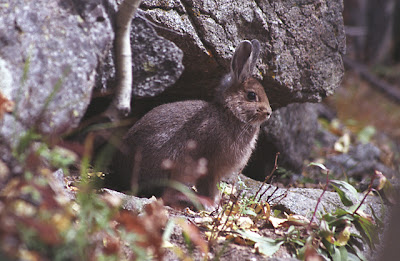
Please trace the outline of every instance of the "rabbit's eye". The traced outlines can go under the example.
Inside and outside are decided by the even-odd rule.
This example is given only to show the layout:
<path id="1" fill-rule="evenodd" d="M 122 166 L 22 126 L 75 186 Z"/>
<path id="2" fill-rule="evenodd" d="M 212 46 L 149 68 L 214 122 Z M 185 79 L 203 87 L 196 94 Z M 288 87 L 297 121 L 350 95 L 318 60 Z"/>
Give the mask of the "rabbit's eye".
<path id="1" fill-rule="evenodd" d="M 249 101 L 255 101 L 257 100 L 257 96 L 255 92 L 251 91 L 250 90 L 247 94 L 247 97 Z"/>

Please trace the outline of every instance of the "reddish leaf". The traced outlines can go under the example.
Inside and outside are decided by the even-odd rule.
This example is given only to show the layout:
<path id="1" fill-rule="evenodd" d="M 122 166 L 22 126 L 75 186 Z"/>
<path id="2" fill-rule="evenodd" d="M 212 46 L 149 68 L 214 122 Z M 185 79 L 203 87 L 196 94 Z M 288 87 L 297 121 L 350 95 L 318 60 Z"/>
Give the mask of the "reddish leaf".
<path id="1" fill-rule="evenodd" d="M 12 112 L 14 108 L 14 102 L 8 99 L 4 95 L 1 91 L 0 94 L 0 121 L 3 118 L 5 113 L 8 112 Z"/>
<path id="2" fill-rule="evenodd" d="M 204 239 L 202 235 L 197 227 L 191 223 L 187 222 L 187 221 L 182 219 L 179 223 L 183 230 L 190 239 L 192 243 L 200 249 L 200 251 L 206 254 L 208 253 L 208 245 L 206 241 Z"/>
<path id="3" fill-rule="evenodd" d="M 61 243 L 61 239 L 59 234 L 56 228 L 49 224 L 47 224 L 43 222 L 33 218 L 20 217 L 16 217 L 20 222 L 36 231 L 38 237 L 45 243 L 49 245 L 57 245 Z"/>

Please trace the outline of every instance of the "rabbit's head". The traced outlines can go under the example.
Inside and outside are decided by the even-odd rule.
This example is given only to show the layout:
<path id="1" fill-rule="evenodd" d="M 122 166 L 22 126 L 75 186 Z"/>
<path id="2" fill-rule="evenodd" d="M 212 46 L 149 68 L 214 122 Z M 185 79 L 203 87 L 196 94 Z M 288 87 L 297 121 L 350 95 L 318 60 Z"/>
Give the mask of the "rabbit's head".
<path id="1" fill-rule="evenodd" d="M 260 43 L 256 40 L 248 41 L 246 40 L 241 42 L 235 51 L 231 64 L 231 71 L 224 79 L 220 87 L 220 92 L 217 96 L 218 101 L 227 108 L 241 121 L 247 124 L 258 125 L 265 121 L 269 118 L 272 111 L 267 96 L 263 87 L 256 79 L 251 76 L 260 52 Z"/>

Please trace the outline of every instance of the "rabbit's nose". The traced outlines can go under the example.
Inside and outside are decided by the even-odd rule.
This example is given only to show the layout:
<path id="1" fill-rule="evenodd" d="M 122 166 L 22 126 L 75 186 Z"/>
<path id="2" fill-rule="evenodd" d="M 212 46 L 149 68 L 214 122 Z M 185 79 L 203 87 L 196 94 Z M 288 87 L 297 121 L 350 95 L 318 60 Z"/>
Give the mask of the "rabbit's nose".
<path id="1" fill-rule="evenodd" d="M 272 111 L 270 107 L 266 108 L 263 108 L 263 112 L 262 110 L 263 115 L 267 121 L 270 117 L 272 112 Z"/>

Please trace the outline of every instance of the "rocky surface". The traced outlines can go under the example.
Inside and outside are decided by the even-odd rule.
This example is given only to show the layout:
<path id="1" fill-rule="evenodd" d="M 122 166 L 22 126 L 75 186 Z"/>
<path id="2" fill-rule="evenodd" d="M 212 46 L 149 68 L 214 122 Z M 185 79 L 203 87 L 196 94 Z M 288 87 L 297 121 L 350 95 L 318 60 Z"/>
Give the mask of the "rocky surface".
<path id="1" fill-rule="evenodd" d="M 255 73 L 264 85 L 275 111 L 272 117 L 264 127 L 255 156 L 248 168 L 249 172 L 266 174 L 272 167 L 276 152 L 281 152 L 279 165 L 300 172 L 304 158 L 308 157 L 317 129 L 317 116 L 312 104 L 291 104 L 293 103 L 316 102 L 333 93 L 340 83 L 343 74 L 342 55 L 345 51 L 345 42 L 342 17 L 343 4 L 341 0 L 303 1 L 287 0 L 269 1 L 251 0 L 228 1 L 207 0 L 203 1 L 187 0 L 144 0 L 141 9 L 133 23 L 132 42 L 134 78 L 133 94 L 137 97 L 154 97 L 165 102 L 190 98 L 212 99 L 214 89 L 227 69 L 235 47 L 242 39 L 257 39 L 261 42 L 263 50 Z M 115 82 L 114 59 L 112 47 L 114 36 L 113 19 L 118 6 L 116 0 L 96 0 L 38 1 L 15 0 L 0 4 L 0 94 L 15 104 L 13 113 L 6 113 L 0 121 L 0 159 L 7 163 L 9 172 L 18 173 L 22 171 L 11 152 L 26 131 L 32 129 L 44 135 L 61 135 L 78 125 L 90 102 L 93 90 L 112 89 Z M 361 144 L 351 147 L 348 154 L 332 155 L 325 164 L 335 173 L 345 169 L 354 175 L 382 168 L 379 149 L 370 144 Z M 280 208 L 290 213 L 310 216 L 322 190 L 308 189 L 279 190 L 275 193 L 288 193 L 278 204 Z M 330 210 L 342 206 L 336 193 L 327 192 L 319 208 Z M 338 137 L 326 134 L 323 138 L 326 144 L 332 145 Z M 135 198 L 124 206 L 132 210 L 138 204 Z M 370 198 L 373 208 L 380 208 L 379 202 Z M 140 104 L 136 104 L 133 111 L 141 111 Z M 241 177 L 248 184 L 254 181 Z M 117 194 L 125 199 L 127 195 Z"/>
<path id="2" fill-rule="evenodd" d="M 323 191 L 322 189 L 296 188 L 277 188 L 273 185 L 265 184 L 260 194 L 266 190 L 268 191 L 263 195 L 262 199 L 268 201 L 272 206 L 285 212 L 288 214 L 296 214 L 301 215 L 310 219 L 315 209 L 317 202 Z M 334 212 L 337 208 L 350 209 L 344 206 L 340 199 L 339 195 L 335 192 L 326 191 L 323 196 L 317 210 L 322 213 L 329 213 Z M 382 205 L 380 197 L 368 196 L 365 202 L 366 208 L 363 210 L 370 215 L 372 214 L 368 205 L 370 205 L 379 216 L 379 218 L 383 218 L 381 208 L 386 206 Z M 239 175 L 240 180 L 246 185 L 245 194 L 248 196 L 253 196 L 262 183 L 253 180 L 243 175 Z M 353 203 L 357 205 L 361 201 L 364 196 L 362 193 L 359 193 L 357 198 L 352 198 Z M 234 180 L 238 176 L 232 176 L 226 181 L 233 184 Z M 273 199 L 266 200 L 273 193 Z"/>
<path id="3" fill-rule="evenodd" d="M 7 113 L 0 120 L 0 145 L 4 151 L 1 156 L 4 161 L 12 166 L 10 149 L 15 146 L 26 131 L 33 129 L 40 134 L 54 136 L 64 134 L 77 126 L 85 113 L 91 99 L 93 89 L 112 88 L 115 81 L 115 72 L 113 59 L 114 17 L 118 6 L 115 0 L 63 1 L 43 1 L 35 2 L 20 0 L 0 5 L 0 94 L 15 104 L 13 113 Z M 134 95 L 151 96 L 158 94 L 177 80 L 184 69 L 182 62 L 182 51 L 171 42 L 159 36 L 148 22 L 140 18 L 136 18 L 133 24 L 132 38 L 133 42 L 134 84 L 133 89 Z M 102 103 L 101 108 L 107 107 Z"/>
<path id="4" fill-rule="evenodd" d="M 384 165 L 381 161 L 381 152 L 379 148 L 370 143 L 365 144 L 358 144 L 350 147 L 349 152 L 345 154 L 334 155 L 327 158 L 326 166 L 335 174 L 338 175 L 345 173 L 346 175 L 360 179 L 364 175 L 367 173 L 372 173 L 376 170 L 380 171 L 390 176 L 393 174 L 393 170 Z"/>
<path id="5" fill-rule="evenodd" d="M 133 97 L 153 97 L 159 95 L 167 88 L 174 84 L 180 77 L 184 69 L 182 62 L 183 56 L 183 52 L 172 42 L 158 35 L 153 26 L 148 20 L 143 18 L 139 12 L 132 22 L 131 33 L 130 37 L 131 41 L 133 82 L 132 89 Z M 105 60 L 99 70 L 97 77 L 97 81 L 96 90 L 101 90 L 112 89 L 117 81 L 115 73 L 115 61 L 114 48 L 109 50 Z M 114 17 L 118 7 L 114 5 L 109 12 L 112 12 L 111 17 Z"/>
<path id="6" fill-rule="evenodd" d="M 91 99 L 91 92 L 95 82 L 96 69 L 112 42 L 114 35 L 110 21 L 103 18 L 107 16 L 104 6 L 99 5 L 89 6 L 89 2 L 76 4 L 72 1 L 31 1 L 17 0 L 2 4 L 0 9 L 0 71 L 8 71 L 9 76 L 7 81 L 2 77 L 0 90 L 4 96 L 15 103 L 13 114 L 6 114 L 0 125 L 0 140 L 8 145 L 15 144 L 26 130 L 33 129 L 47 135 L 55 135 L 63 133 L 77 126 Z"/>
<path id="7" fill-rule="evenodd" d="M 150 0 L 143 2 L 142 7 L 147 17 L 162 27 L 158 32 L 176 43 L 185 53 L 184 63 L 186 70 L 175 87 L 180 90 L 182 95 L 193 97 L 204 95 L 215 87 L 223 73 L 227 71 L 232 54 L 236 45 L 243 39 L 257 39 L 261 42 L 262 48 L 261 60 L 258 66 L 258 75 L 262 80 L 274 108 L 281 107 L 294 102 L 315 102 L 332 93 L 338 86 L 343 75 L 343 68 L 341 56 L 345 51 L 345 38 L 341 13 L 343 6 L 342 1 L 310 1 L 300 3 L 296 1 L 215 1 L 211 0 L 203 1 L 184 0 L 170 2 Z"/>
<path id="8" fill-rule="evenodd" d="M 229 67 L 229 63 L 235 47 L 243 39 L 259 39 L 263 49 L 256 74 L 262 80 L 274 108 L 278 108 L 294 102 L 319 101 L 336 89 L 344 72 L 340 56 L 345 51 L 341 1 L 312 1 L 300 4 L 295 1 L 210 1 L 167 1 L 145 0 L 132 25 L 132 40 L 134 85 L 133 94 L 137 97 L 161 96 L 157 97 L 165 102 L 190 98 L 212 99 L 213 90 Z M 1 94 L 16 103 L 14 115 L 6 114 L 0 127 L 0 137 L 8 146 L 16 142 L 25 131 L 32 128 L 43 134 L 57 135 L 67 132 L 78 124 L 90 102 L 93 88 L 99 90 L 112 89 L 116 81 L 115 76 L 113 48 L 114 26 L 113 21 L 118 5 L 115 0 L 65 1 L 40 1 L 34 5 L 30 1 L 18 0 L 0 7 L 0 51 L 2 82 Z M 288 158 L 284 161 L 298 169 L 299 154 L 292 156 L 281 149 L 288 144 L 300 145 L 284 139 L 290 136 L 289 132 L 276 142 L 277 136 L 269 136 L 269 140 L 275 140 L 274 146 Z M 273 126 L 281 125 L 279 132 L 290 128 L 280 121 L 282 113 L 288 115 L 291 108 L 277 113 Z M 143 105 L 148 109 L 142 109 L 139 102 L 132 111 L 139 112 L 148 110 L 152 105 Z M 265 127 L 267 135 L 272 132 L 270 127 Z"/>
<path id="9" fill-rule="evenodd" d="M 272 105 L 275 109 L 272 118 L 264 125 L 254 156 L 245 172 L 261 179 L 272 169 L 276 152 L 280 152 L 279 166 L 300 173 L 304 159 L 308 158 L 317 128 L 317 117 L 313 104 L 287 104 L 295 102 L 318 101 L 338 88 L 343 72 L 341 56 L 345 50 L 342 16 L 342 1 L 311 1 L 299 3 L 295 1 L 211 1 L 177 0 L 173 1 L 145 0 L 133 22 L 131 38 L 132 42 L 134 83 L 133 92 L 135 97 L 156 97 L 143 101 L 136 100 L 133 111 L 139 115 L 158 103 L 191 98 L 212 99 L 213 90 L 229 67 L 229 62 L 235 47 L 242 39 L 259 39 L 263 49 L 255 74 L 264 84 Z M 40 1 L 36 4 L 22 0 L 2 5 L 0 9 L 0 74 L 1 94 L 15 103 L 14 114 L 5 114 L 0 125 L 0 139 L 2 146 L 2 159 L 13 167 L 10 147 L 14 146 L 26 130 L 33 129 L 45 135 L 60 135 L 75 127 L 84 115 L 91 100 L 92 90 L 112 89 L 115 82 L 114 56 L 112 47 L 115 27 L 113 20 L 119 4 L 115 0 L 65 1 Z M 364 145 L 350 150 L 349 154 L 337 155 L 330 158 L 327 163 L 332 170 L 338 172 L 345 167 L 355 174 L 376 169 L 386 170 L 379 160 L 377 149 Z M 364 157 L 366 148 L 370 153 Z M 333 142 L 338 137 L 331 137 Z M 365 164 L 360 163 L 364 158 Z"/>

